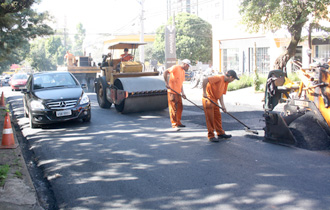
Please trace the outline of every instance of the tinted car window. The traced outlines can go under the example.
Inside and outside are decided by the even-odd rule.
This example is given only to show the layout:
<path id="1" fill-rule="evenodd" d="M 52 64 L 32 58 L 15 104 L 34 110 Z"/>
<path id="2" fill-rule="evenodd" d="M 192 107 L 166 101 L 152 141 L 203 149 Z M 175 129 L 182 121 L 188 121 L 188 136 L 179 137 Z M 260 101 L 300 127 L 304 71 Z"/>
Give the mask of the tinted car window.
<path id="1" fill-rule="evenodd" d="M 15 74 L 13 77 L 13 79 L 27 79 L 28 78 L 27 74 Z"/>
<path id="2" fill-rule="evenodd" d="M 60 86 L 74 86 L 78 85 L 75 80 L 74 80 L 70 74 L 41 74 L 39 75 L 35 75 L 34 77 L 33 84 L 34 89 L 38 89 L 55 87 Z"/>

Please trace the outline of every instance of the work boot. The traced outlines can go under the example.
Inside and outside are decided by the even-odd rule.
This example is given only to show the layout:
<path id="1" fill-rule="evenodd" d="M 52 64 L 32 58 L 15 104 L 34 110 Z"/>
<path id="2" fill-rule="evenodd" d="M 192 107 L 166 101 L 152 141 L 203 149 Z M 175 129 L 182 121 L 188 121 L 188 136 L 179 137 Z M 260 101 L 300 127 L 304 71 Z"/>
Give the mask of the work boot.
<path id="1" fill-rule="evenodd" d="M 219 142 L 219 139 L 218 139 L 214 137 L 213 138 L 209 138 L 209 141 L 212 142 Z"/>
<path id="2" fill-rule="evenodd" d="M 176 126 L 177 127 L 172 127 L 172 130 L 175 131 L 180 131 L 180 128 Z"/>
<path id="3" fill-rule="evenodd" d="M 181 124 L 179 125 L 176 126 L 178 127 L 187 127 L 185 125 Z"/>
<path id="4" fill-rule="evenodd" d="M 228 134 L 230 135 L 224 134 L 221 135 L 220 136 L 219 134 L 218 139 L 227 139 L 232 137 L 232 135 Z"/>

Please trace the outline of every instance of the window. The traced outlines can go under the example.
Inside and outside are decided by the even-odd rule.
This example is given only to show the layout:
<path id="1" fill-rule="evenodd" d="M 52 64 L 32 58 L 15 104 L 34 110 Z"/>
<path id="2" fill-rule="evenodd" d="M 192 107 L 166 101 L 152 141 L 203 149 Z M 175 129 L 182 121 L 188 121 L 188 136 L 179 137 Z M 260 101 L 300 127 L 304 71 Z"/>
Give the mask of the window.
<path id="1" fill-rule="evenodd" d="M 239 68 L 239 49 L 235 48 L 231 48 L 233 49 L 224 49 L 223 52 L 223 71 L 225 72 L 231 69 L 236 70 L 240 69 Z"/>
<path id="2" fill-rule="evenodd" d="M 326 61 L 329 57 L 330 59 L 330 45 L 316 45 L 315 50 L 315 54 L 316 58 L 324 58 Z"/>
<path id="3" fill-rule="evenodd" d="M 270 63 L 269 48 L 258 48 L 256 49 L 257 65 L 257 69 L 259 73 L 268 73 L 270 70 Z"/>

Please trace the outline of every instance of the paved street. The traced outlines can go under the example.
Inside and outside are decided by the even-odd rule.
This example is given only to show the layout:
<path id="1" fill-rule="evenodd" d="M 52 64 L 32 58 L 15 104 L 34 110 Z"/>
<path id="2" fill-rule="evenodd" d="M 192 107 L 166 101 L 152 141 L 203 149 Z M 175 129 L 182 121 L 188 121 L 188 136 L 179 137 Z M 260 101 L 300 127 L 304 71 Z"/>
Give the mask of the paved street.
<path id="1" fill-rule="evenodd" d="M 27 118 L 23 117 L 21 93 L 7 90 L 15 116 L 29 147 L 35 154 L 35 160 L 47 178 L 54 193 L 58 207 L 62 209 L 89 209 L 93 210 L 114 209 L 330 209 L 330 153 L 280 146 L 263 142 L 262 100 L 263 94 L 256 94 L 250 89 L 230 92 L 224 97 L 228 111 L 255 130 L 259 130 L 259 135 L 252 135 L 245 132 L 243 126 L 227 115 L 223 113 L 223 124 L 225 131 L 233 135 L 232 139 L 217 143 L 207 142 L 204 114 L 199 109 L 184 100 L 183 122 L 188 127 L 179 132 L 175 132 L 170 129 L 168 110 L 123 115 L 116 112 L 115 108 L 99 109 L 94 92 L 89 94 L 92 101 L 92 119 L 90 123 L 83 123 L 79 121 L 51 125 L 40 129 L 30 129 Z M 201 106 L 201 89 L 190 89 L 187 83 L 184 89 L 188 98 Z"/>

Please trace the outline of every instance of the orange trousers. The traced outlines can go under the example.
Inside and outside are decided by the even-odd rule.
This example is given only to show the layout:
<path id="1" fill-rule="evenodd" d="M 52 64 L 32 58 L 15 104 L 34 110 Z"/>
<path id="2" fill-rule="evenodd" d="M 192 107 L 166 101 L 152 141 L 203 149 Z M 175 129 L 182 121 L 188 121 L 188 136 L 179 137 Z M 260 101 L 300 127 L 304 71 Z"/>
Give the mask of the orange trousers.
<path id="1" fill-rule="evenodd" d="M 210 101 L 206 98 L 203 97 L 202 99 L 204 110 L 206 122 L 206 124 L 208 131 L 208 137 L 209 139 L 215 137 L 214 132 L 215 130 L 218 136 L 223 134 L 225 133 L 222 127 L 222 121 L 221 116 L 220 109 L 217 107 Z M 217 101 L 216 99 L 216 103 L 218 103 Z"/>
<path id="2" fill-rule="evenodd" d="M 181 125 L 181 120 L 183 108 L 182 99 L 180 95 L 176 94 L 175 94 L 168 92 L 168 103 L 170 119 L 172 124 L 172 127 L 177 127 L 175 126 Z"/>

